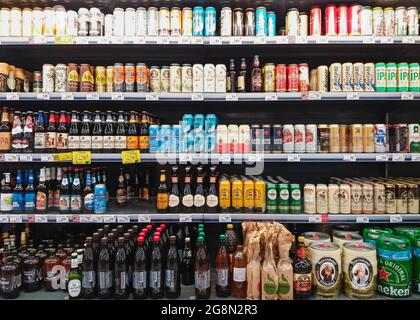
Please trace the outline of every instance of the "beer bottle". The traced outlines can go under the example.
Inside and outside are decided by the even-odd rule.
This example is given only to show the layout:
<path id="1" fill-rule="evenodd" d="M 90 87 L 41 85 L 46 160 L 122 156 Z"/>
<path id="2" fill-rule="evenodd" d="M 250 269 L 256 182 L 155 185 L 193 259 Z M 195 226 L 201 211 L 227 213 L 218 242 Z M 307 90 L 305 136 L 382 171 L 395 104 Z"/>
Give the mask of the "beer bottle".
<path id="1" fill-rule="evenodd" d="M 169 194 L 166 182 L 166 175 L 165 170 L 161 170 L 160 173 L 160 183 L 158 188 L 157 197 L 157 211 L 160 213 L 166 213 L 168 209 L 169 203 Z"/>
<path id="2" fill-rule="evenodd" d="M 26 292 L 32 292 L 36 291 L 40 289 L 40 285 L 38 279 L 43 276 L 40 273 L 40 261 L 35 255 L 36 250 L 28 250 L 28 256 L 23 261 L 23 287 Z"/>
<path id="3" fill-rule="evenodd" d="M 171 191 L 169 197 L 169 212 L 173 213 L 177 213 L 179 210 L 179 194 L 178 181 L 178 177 L 177 172 L 178 168 L 179 167 L 176 166 L 172 167 L 172 172 L 171 183 L 172 181 Z"/>
<path id="4" fill-rule="evenodd" d="M 140 198 L 141 200 L 141 187 L 140 182 L 141 180 L 140 175 L 141 177 L 141 172 L 139 171 L 140 172 L 135 171 L 134 174 L 135 174 L 134 179 L 134 191 L 133 189 L 134 194 L 134 198 L 137 202 Z"/>
<path id="5" fill-rule="evenodd" d="M 150 197 L 150 171 L 148 170 L 146 170 L 145 176 L 144 183 L 141 189 L 142 189 L 141 196 L 142 199 L 148 201 Z"/>
<path id="6" fill-rule="evenodd" d="M 210 265 L 207 252 L 204 247 L 204 237 L 199 236 L 197 240 L 197 246 L 195 256 L 195 269 L 194 267 L 195 275 L 195 294 L 197 299 L 209 299 L 210 295 Z"/>
<path id="7" fill-rule="evenodd" d="M 247 285 L 246 284 L 246 272 L 247 258 L 243 250 L 243 245 L 238 245 L 235 253 L 233 257 L 233 269 L 231 287 L 231 296 L 239 298 L 245 298 L 246 294 Z"/>
<path id="8" fill-rule="evenodd" d="M 184 184 L 184 188 L 182 196 L 182 199 L 183 211 L 187 213 L 191 212 L 194 203 L 194 199 L 191 190 L 191 184 L 190 186 L 191 180 L 190 171 L 191 167 L 186 167 L 185 170 Z"/>
<path id="9" fill-rule="evenodd" d="M 127 232 L 123 234 L 124 242 L 124 248 L 126 252 L 127 275 L 126 278 L 126 289 L 129 294 L 131 291 L 132 276 L 133 258 L 133 252 L 130 243 L 130 234 L 127 229 Z"/>
<path id="10" fill-rule="evenodd" d="M 60 111 L 59 125 L 57 129 L 57 142 L 56 144 L 57 150 L 66 150 L 68 149 L 69 131 L 67 120 L 66 112 L 64 111 Z"/>
<path id="11" fill-rule="evenodd" d="M 70 185 L 68 175 L 68 169 L 64 168 L 63 176 L 61 182 L 59 193 L 59 211 L 63 213 L 66 213 L 70 211 L 70 205 L 71 207 L 70 200 L 71 197 L 70 192 Z"/>
<path id="12" fill-rule="evenodd" d="M 14 152 L 19 152 L 21 151 L 23 136 L 23 127 L 22 116 L 20 112 L 19 111 L 15 111 L 14 113 L 13 122 L 11 133 L 12 138 L 11 145 L 11 151 Z"/>
<path id="13" fill-rule="evenodd" d="M 149 152 L 149 123 L 146 112 L 142 112 L 141 116 L 141 120 L 139 132 L 139 147 L 141 152 L 145 152 L 145 153 Z"/>
<path id="14" fill-rule="evenodd" d="M 199 166 L 198 168 L 197 166 L 196 191 L 194 197 L 194 205 L 196 212 L 204 212 L 205 203 L 206 201 L 204 192 L 203 181 L 203 174 L 202 172 L 203 168 Z"/>
<path id="15" fill-rule="evenodd" d="M 46 116 L 44 112 L 45 111 L 40 110 L 37 115 L 35 123 L 34 142 L 34 152 L 42 153 L 45 152 L 46 144 L 46 135 L 47 137 L 46 128 Z"/>
<path id="16" fill-rule="evenodd" d="M 0 195 L 0 211 L 5 212 L 12 211 L 13 209 L 13 192 L 10 184 L 11 182 L 11 175 L 9 172 L 5 172 L 7 173 L 4 173 L 4 183 L 1 188 Z"/>
<path id="17" fill-rule="evenodd" d="M 86 173 L 85 187 L 83 191 L 83 213 L 88 214 L 92 213 L 94 208 L 94 195 L 93 191 L 91 177 L 91 173 L 89 169 Z"/>
<path id="18" fill-rule="evenodd" d="M 208 192 L 206 198 L 206 208 L 207 212 L 212 213 L 216 213 L 218 210 L 218 199 L 216 183 L 216 166 L 210 167 L 209 187 Z"/>
<path id="19" fill-rule="evenodd" d="M 118 119 L 115 134 L 115 149 L 118 151 L 125 150 L 127 147 L 127 136 L 125 124 L 124 113 L 123 111 L 119 111 Z"/>
<path id="20" fill-rule="evenodd" d="M 153 299 L 158 299 L 163 297 L 163 276 L 162 272 L 163 268 L 162 263 L 162 253 L 160 245 L 160 236 L 153 236 L 153 246 L 152 248 L 151 259 L 149 277 L 149 283 L 150 297 Z"/>
<path id="21" fill-rule="evenodd" d="M 105 299 L 109 299 L 111 296 L 111 287 L 112 289 L 111 283 L 112 277 L 110 261 L 110 253 L 108 250 L 108 241 L 106 237 L 101 238 L 101 248 L 99 253 L 97 271 L 96 275 L 97 277 L 96 281 L 97 285 L 98 298 Z"/>
<path id="22" fill-rule="evenodd" d="M 294 292 L 294 299 L 305 299 L 309 298 L 312 294 L 312 274 L 311 276 L 312 269 L 312 265 L 310 261 L 307 256 L 307 248 L 304 242 L 304 238 L 299 236 L 295 256 L 293 262 L 293 268 L 294 278 L 293 282 Z"/>
<path id="23" fill-rule="evenodd" d="M 170 236 L 170 242 L 168 251 L 166 259 L 165 282 L 165 294 L 168 299 L 175 299 L 179 297 L 181 288 L 180 285 L 180 267 L 178 254 L 177 249 L 175 244 L 176 238 L 175 236 Z"/>
<path id="24" fill-rule="evenodd" d="M 131 202 L 134 197 L 134 188 L 132 179 L 129 171 L 127 171 L 129 170 L 125 171 L 124 175 L 127 187 L 127 201 L 130 202 Z"/>
<path id="25" fill-rule="evenodd" d="M 46 151 L 49 152 L 54 152 L 56 148 L 57 134 L 57 120 L 56 115 L 54 111 L 50 111 L 48 123 L 46 139 Z"/>
<path id="26" fill-rule="evenodd" d="M 237 88 L 236 87 L 237 83 L 236 78 L 235 63 L 234 59 L 230 59 L 229 68 L 227 75 L 227 88 L 226 92 L 230 92 L 232 93 L 237 92 Z"/>
<path id="27" fill-rule="evenodd" d="M 104 152 L 113 152 L 115 148 L 115 141 L 114 124 L 114 120 L 113 116 L 112 111 L 107 111 L 107 115 L 106 118 L 104 131 L 103 142 Z"/>
<path id="28" fill-rule="evenodd" d="M 119 236 L 118 241 L 118 248 L 115 256 L 114 267 L 114 297 L 117 299 L 124 299 L 128 298 L 127 277 L 128 276 L 127 271 L 127 258 L 126 251 L 124 247 L 124 238 Z"/>
<path id="29" fill-rule="evenodd" d="M 32 153 L 34 148 L 34 131 L 33 133 L 34 127 L 34 120 L 33 113 L 32 111 L 28 111 L 26 116 L 25 118 L 25 122 L 23 130 L 22 149 L 23 152 Z"/>
<path id="30" fill-rule="evenodd" d="M 57 168 L 57 173 L 54 190 L 54 196 L 53 194 L 54 202 L 54 207 L 55 209 L 59 209 L 60 207 L 60 195 L 61 191 L 62 175 L 63 169 L 60 167 Z"/>
<path id="31" fill-rule="evenodd" d="M 247 82 L 246 67 L 247 69 L 246 63 L 246 59 L 242 57 L 241 62 L 240 69 L 237 80 L 237 91 L 240 92 L 246 92 L 247 86 Z"/>
<path id="32" fill-rule="evenodd" d="M 133 286 L 133 295 L 134 299 L 147 299 L 147 255 L 145 245 L 145 238 L 140 236 L 137 240 L 137 249 L 134 257 L 133 280 L 132 284 Z"/>
<path id="33" fill-rule="evenodd" d="M 251 92 L 262 92 L 262 71 L 260 67 L 260 63 L 259 56 L 255 55 L 253 59 L 253 65 L 251 73 Z"/>
<path id="34" fill-rule="evenodd" d="M 130 114 L 130 118 L 128 126 L 127 139 L 127 149 L 139 149 L 139 136 L 137 126 L 137 122 L 136 115 L 135 111 L 131 111 Z"/>
<path id="35" fill-rule="evenodd" d="M 7 256 L 6 262 L 1 267 L 1 271 L 0 280 L 2 284 L 2 297 L 6 299 L 13 299 L 18 297 L 20 292 L 17 286 L 16 275 L 17 267 L 14 262 L 14 256 Z"/>
<path id="36" fill-rule="evenodd" d="M 89 114 L 86 110 L 83 114 L 82 123 L 80 133 L 80 149 L 83 150 L 91 150 L 92 148 L 92 136 L 91 123 Z"/>
<path id="37" fill-rule="evenodd" d="M 228 297 L 230 289 L 229 286 L 229 259 L 226 247 L 226 237 L 224 233 L 219 236 L 220 244 L 219 250 L 216 256 L 216 295 L 219 297 Z"/>
<path id="38" fill-rule="evenodd" d="M 229 262 L 230 267 L 230 271 L 232 274 L 233 268 L 233 256 L 235 252 L 238 242 L 238 240 L 233 224 L 227 224 L 227 229 L 225 233 L 226 237 L 226 243 L 227 251 L 229 255 L 229 259 L 230 263 Z"/>
<path id="39" fill-rule="evenodd" d="M 82 201 L 81 196 L 82 190 L 80 178 L 80 169 L 76 168 L 74 178 L 72 183 L 71 192 L 71 198 L 70 196 L 71 203 L 70 208 L 72 213 L 80 213 L 82 208 Z"/>
<path id="40" fill-rule="evenodd" d="M 34 177 L 33 170 L 30 170 L 28 176 L 27 187 L 26 185 L 24 196 L 24 202 L 25 212 L 31 212 L 35 211 L 36 203 L 36 196 L 34 186 Z M 7 180 L 7 173 L 5 174 L 6 180 L 6 184 L 8 183 Z M 3 193 L 1 196 L 1 200 L 3 204 L 3 200 Z"/>
<path id="41" fill-rule="evenodd" d="M 0 152 L 6 152 L 10 151 L 11 147 L 11 134 L 10 117 L 9 110 L 7 107 L 3 107 L 2 110 L 2 116 L 0 126 Z"/>
<path id="42" fill-rule="evenodd" d="M 73 150 L 79 150 L 80 148 L 80 123 L 79 116 L 78 112 L 73 110 L 71 114 L 71 118 L 69 131 L 68 142 L 68 149 Z"/>
<path id="43" fill-rule="evenodd" d="M 92 238 L 87 236 L 86 240 L 85 249 L 83 255 L 81 267 L 82 269 L 82 294 L 84 299 L 90 299 L 95 297 L 95 285 L 96 277 L 94 257 L 94 252 L 92 246 Z"/>
<path id="44" fill-rule="evenodd" d="M 45 168 L 40 168 L 39 182 L 37 186 L 36 197 L 36 211 L 39 212 L 46 212 L 48 207 L 47 188 L 45 182 Z"/>
<path id="45" fill-rule="evenodd" d="M 92 136 L 92 152 L 94 152 L 98 153 L 103 151 L 103 146 L 104 148 L 103 141 L 103 129 L 101 117 L 101 112 L 99 111 L 95 111 L 94 123 L 93 127 Z"/>
<path id="46" fill-rule="evenodd" d="M 68 291 L 69 299 L 77 299 L 81 298 L 82 284 L 82 276 L 78 263 L 78 258 L 77 253 L 72 253 L 71 258 L 71 270 L 68 276 Z"/>
<path id="47" fill-rule="evenodd" d="M 12 210 L 17 213 L 22 212 L 23 212 L 24 208 L 24 196 L 23 191 L 24 191 L 22 183 L 22 181 L 23 183 L 21 170 L 17 170 L 16 180 L 16 184 L 14 190 L 13 188 L 12 201 Z"/>
<path id="48" fill-rule="evenodd" d="M 127 189 L 126 182 L 124 176 L 123 168 L 120 168 L 120 174 L 118 180 L 118 184 L 116 192 L 116 204 L 121 207 L 126 205 L 127 203 Z"/>

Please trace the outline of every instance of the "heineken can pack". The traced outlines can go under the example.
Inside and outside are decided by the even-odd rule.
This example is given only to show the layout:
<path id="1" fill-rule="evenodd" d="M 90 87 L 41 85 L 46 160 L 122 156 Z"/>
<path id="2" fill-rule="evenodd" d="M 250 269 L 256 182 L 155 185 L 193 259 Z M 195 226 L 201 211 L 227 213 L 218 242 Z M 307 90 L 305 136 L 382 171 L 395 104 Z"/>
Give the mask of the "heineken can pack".
<path id="1" fill-rule="evenodd" d="M 289 200 L 290 196 L 289 189 L 289 185 L 285 183 L 280 183 L 278 186 L 279 196 L 278 201 L 278 205 L 279 213 L 285 214 L 289 213 Z"/>
<path id="2" fill-rule="evenodd" d="M 413 292 L 418 293 L 420 293 L 420 233 L 411 236 L 411 240 L 413 256 L 413 268 L 414 272 L 413 277 Z"/>
<path id="3" fill-rule="evenodd" d="M 412 291 L 412 276 L 413 272 L 412 255 L 410 240 L 403 237 L 390 235 L 383 235 L 377 239 L 376 243 L 378 260 L 378 283 L 377 288 L 379 293 L 385 296 L 393 298 L 401 298 L 410 296 Z"/>

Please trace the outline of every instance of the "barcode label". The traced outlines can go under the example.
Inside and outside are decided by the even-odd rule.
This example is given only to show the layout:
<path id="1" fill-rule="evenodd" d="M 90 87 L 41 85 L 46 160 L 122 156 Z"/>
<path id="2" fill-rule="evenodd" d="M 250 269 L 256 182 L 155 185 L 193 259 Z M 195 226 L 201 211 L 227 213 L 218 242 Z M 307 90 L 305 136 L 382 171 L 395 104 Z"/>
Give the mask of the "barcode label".
<path id="1" fill-rule="evenodd" d="M 369 223 L 369 217 L 367 216 L 360 216 L 356 217 L 356 223 Z"/>
<path id="2" fill-rule="evenodd" d="M 238 101 L 238 94 L 236 93 L 226 93 L 226 101 Z"/>
<path id="3" fill-rule="evenodd" d="M 186 154 L 180 154 L 179 157 L 179 161 L 182 163 L 192 162 L 192 155 Z"/>
<path id="4" fill-rule="evenodd" d="M 344 155 L 343 156 L 343 160 L 346 161 L 356 161 L 356 155 L 354 154 L 346 154 Z"/>
<path id="5" fill-rule="evenodd" d="M 74 100 L 74 95 L 72 93 L 66 92 L 67 93 L 62 93 L 61 96 L 61 100 Z"/>
<path id="6" fill-rule="evenodd" d="M 161 37 L 159 37 L 158 40 L 158 44 L 169 44 L 169 37 L 165 36 Z"/>
<path id="7" fill-rule="evenodd" d="M 407 44 L 414 44 L 415 42 L 415 38 L 412 36 L 406 36 L 402 38 L 402 43 Z"/>
<path id="8" fill-rule="evenodd" d="M 310 215 L 308 218 L 308 222 L 311 223 L 320 223 L 322 222 L 322 218 L 321 215 Z"/>
<path id="9" fill-rule="evenodd" d="M 231 37 L 229 41 L 230 44 L 237 45 L 242 44 L 242 39 L 239 37 Z"/>
<path id="10" fill-rule="evenodd" d="M 375 43 L 375 37 L 373 36 L 363 36 L 363 38 L 362 43 L 367 44 L 371 44 Z"/>
<path id="11" fill-rule="evenodd" d="M 23 154 L 19 155 L 19 158 L 21 162 L 31 162 L 33 161 L 33 157 L 32 154 Z"/>
<path id="12" fill-rule="evenodd" d="M 248 156 L 248 162 L 261 162 L 262 160 L 262 155 L 254 155 L 252 154 Z"/>
<path id="13" fill-rule="evenodd" d="M 7 215 L 0 215 L 0 223 L 8 223 L 9 221 L 9 216 Z"/>
<path id="14" fill-rule="evenodd" d="M 46 223 L 48 222 L 48 218 L 47 215 L 35 215 L 35 223 Z"/>
<path id="15" fill-rule="evenodd" d="M 317 91 L 309 91 L 308 95 L 308 99 L 311 100 L 321 100 L 322 97 L 321 92 Z"/>
<path id="16" fill-rule="evenodd" d="M 86 96 L 86 100 L 99 100 L 99 94 L 97 92 L 93 92 L 91 93 L 87 93 Z"/>
<path id="17" fill-rule="evenodd" d="M 188 214 L 180 214 L 179 217 L 179 222 L 185 223 L 192 222 L 192 215 Z"/>
<path id="18" fill-rule="evenodd" d="M 402 216 L 400 215 L 390 215 L 390 223 L 398 223 L 402 222 Z"/>
<path id="19" fill-rule="evenodd" d="M 402 92 L 401 95 L 401 100 L 413 100 L 414 98 L 414 93 L 412 92 Z"/>
<path id="20" fill-rule="evenodd" d="M 157 93 L 146 93 L 146 100 L 149 101 L 154 101 L 159 100 L 159 97 Z"/>
<path id="21" fill-rule="evenodd" d="M 56 215 L 56 222 L 59 223 L 69 223 L 69 217 L 65 215 Z"/>
<path id="22" fill-rule="evenodd" d="M 381 37 L 380 38 L 380 43 L 385 44 L 392 44 L 394 41 L 392 36 L 383 36 Z"/>
<path id="23" fill-rule="evenodd" d="M 300 156 L 297 154 L 290 154 L 292 155 L 287 155 L 287 161 L 290 162 L 300 162 Z"/>
<path id="24" fill-rule="evenodd" d="M 308 43 L 308 39 L 307 36 L 297 36 L 296 39 L 296 43 L 300 43 L 304 44 Z"/>
<path id="25" fill-rule="evenodd" d="M 91 222 L 91 218 L 90 215 L 80 215 L 79 218 L 80 223 L 89 223 Z"/>
<path id="26" fill-rule="evenodd" d="M 265 101 L 274 101 L 278 100 L 278 97 L 276 93 L 265 93 Z"/>
<path id="27" fill-rule="evenodd" d="M 415 162 L 420 161 L 420 154 L 412 154 L 411 159 L 411 161 L 417 161 Z"/>
<path id="28" fill-rule="evenodd" d="M 222 39 L 219 37 L 210 37 L 210 44 L 213 45 L 218 45 L 222 44 Z"/>
<path id="29" fill-rule="evenodd" d="M 219 162 L 224 163 L 230 163 L 231 161 L 231 156 L 228 154 L 223 154 L 219 155 Z"/>
<path id="30" fill-rule="evenodd" d="M 346 96 L 347 100 L 359 100 L 359 93 L 357 92 L 348 92 Z"/>
<path id="31" fill-rule="evenodd" d="M 392 161 L 396 161 L 398 162 L 405 161 L 404 155 L 402 154 L 393 154 L 392 157 Z"/>
<path id="32" fill-rule="evenodd" d="M 204 100 L 204 96 L 203 93 L 192 93 L 191 96 L 191 100 L 194 101 L 202 101 Z"/>
<path id="33" fill-rule="evenodd" d="M 10 223 L 22 223 L 22 216 L 20 215 L 10 215 L 9 218 Z"/>
<path id="34" fill-rule="evenodd" d="M 37 100 L 50 100 L 50 94 L 48 93 L 38 93 L 37 96 Z"/>
<path id="35" fill-rule="evenodd" d="M 229 214 L 219 214 L 219 222 L 231 223 L 229 222 L 231 222 L 231 215 Z"/>
<path id="36" fill-rule="evenodd" d="M 11 93 L 7 93 L 6 96 L 6 100 L 19 100 L 20 96 L 19 97 L 19 93 L 15 92 Z"/>
<path id="37" fill-rule="evenodd" d="M 18 160 L 19 155 L 17 154 L 5 154 L 5 161 L 8 162 L 17 162 Z"/>
<path id="38" fill-rule="evenodd" d="M 147 223 L 151 222 L 151 215 L 149 214 L 142 214 L 138 215 L 138 222 L 141 223 Z"/>
<path id="39" fill-rule="evenodd" d="M 96 223 L 102 223 L 103 221 L 103 217 L 100 215 L 91 215 L 91 222 Z"/>
<path id="40" fill-rule="evenodd" d="M 114 223 L 116 222 L 116 218 L 115 215 L 104 215 L 103 218 L 103 222 L 106 223 Z"/>
<path id="41" fill-rule="evenodd" d="M 117 220 L 118 223 L 129 223 L 130 221 L 130 219 L 129 215 L 118 215 Z"/>
<path id="42" fill-rule="evenodd" d="M 382 162 L 383 161 L 388 161 L 388 154 L 379 154 L 381 155 L 376 155 L 376 161 Z"/>
<path id="43" fill-rule="evenodd" d="M 114 100 L 124 100 L 124 94 L 120 92 L 116 93 L 112 93 L 111 95 L 111 99 Z"/>

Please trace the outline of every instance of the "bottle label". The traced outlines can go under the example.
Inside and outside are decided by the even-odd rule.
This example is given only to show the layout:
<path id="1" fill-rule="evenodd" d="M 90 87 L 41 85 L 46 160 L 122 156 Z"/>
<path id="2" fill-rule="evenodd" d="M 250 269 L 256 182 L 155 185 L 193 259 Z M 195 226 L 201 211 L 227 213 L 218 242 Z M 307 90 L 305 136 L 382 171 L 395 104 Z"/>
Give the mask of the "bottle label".
<path id="1" fill-rule="evenodd" d="M 11 133 L 9 132 L 0 132 L 0 150 L 10 150 L 11 146 Z"/>
<path id="2" fill-rule="evenodd" d="M 149 149 L 149 136 L 139 136 L 139 145 L 140 149 Z"/>
<path id="3" fill-rule="evenodd" d="M 294 282 L 293 280 L 294 289 L 295 291 L 304 292 L 310 291 L 312 287 L 312 277 L 311 273 L 303 274 L 294 273 Z"/>
<path id="4" fill-rule="evenodd" d="M 245 282 L 246 280 L 246 268 L 240 268 L 234 267 L 233 270 L 233 281 L 238 282 Z"/>
<path id="5" fill-rule="evenodd" d="M 193 195 L 189 194 L 187 195 L 186 195 L 182 198 L 182 202 L 185 207 L 192 207 L 194 203 L 194 200 Z"/>
<path id="6" fill-rule="evenodd" d="M 177 207 L 179 204 L 179 197 L 176 195 L 171 194 L 169 197 L 169 207 L 174 208 L 172 207 Z"/>
<path id="7" fill-rule="evenodd" d="M 38 280 L 37 277 L 37 270 L 35 269 L 27 271 L 25 271 L 23 273 L 23 283 L 26 284 L 30 284 L 34 283 Z"/>
<path id="8" fill-rule="evenodd" d="M 57 146 L 56 144 L 57 149 L 68 149 L 68 133 L 61 133 L 61 132 L 57 134 Z"/>
<path id="9" fill-rule="evenodd" d="M 116 192 L 116 199 L 117 203 L 122 204 L 126 203 L 127 199 L 127 190 L 123 188 L 118 188 Z"/>
<path id="10" fill-rule="evenodd" d="M 82 206 L 81 205 L 81 196 L 79 195 L 71 195 L 71 211 L 80 211 Z"/>
<path id="11" fill-rule="evenodd" d="M 36 197 L 34 193 L 28 193 L 26 194 L 25 195 L 24 201 L 25 203 L 25 211 L 34 211 L 36 206 L 35 199 L 36 201 Z M 3 195 L 1 195 L 1 202 L 3 202 Z M 2 207 L 0 204 L 0 210 L 4 211 L 6 209 L 1 209 Z"/>
<path id="12" fill-rule="evenodd" d="M 46 137 L 46 148 L 51 148 L 49 149 L 56 148 L 56 132 L 47 132 Z"/>
<path id="13" fill-rule="evenodd" d="M 112 287 L 112 275 L 111 271 L 108 271 L 104 272 L 99 272 L 99 288 L 102 289 L 107 289 Z"/>
<path id="14" fill-rule="evenodd" d="M 195 288 L 199 290 L 205 290 L 209 288 L 210 288 L 210 270 L 206 270 L 208 271 L 195 271 Z"/>
<path id="15" fill-rule="evenodd" d="M 194 197 L 194 206 L 197 207 L 203 207 L 205 204 L 205 197 L 202 195 L 197 195 L 197 193 Z"/>
<path id="16" fill-rule="evenodd" d="M 46 133 L 44 132 L 39 132 L 34 134 L 34 148 L 37 149 L 44 149 L 46 146 Z"/>
<path id="17" fill-rule="evenodd" d="M 60 195 L 59 200 L 59 210 L 62 211 L 66 211 L 70 209 L 70 195 Z"/>
<path id="18" fill-rule="evenodd" d="M 168 288 L 174 288 L 175 286 L 175 272 L 174 270 L 166 269 L 165 274 L 165 286 Z"/>
<path id="19" fill-rule="evenodd" d="M 147 284 L 146 281 L 146 271 L 142 271 L 138 272 L 133 272 L 133 288 L 136 289 L 146 289 Z"/>
<path id="20" fill-rule="evenodd" d="M 143 188 L 142 191 L 142 199 L 147 200 L 149 200 L 149 189 L 147 188 Z"/>
<path id="21" fill-rule="evenodd" d="M 72 149 L 77 150 L 75 149 L 80 149 L 80 136 L 76 135 L 69 135 L 68 142 L 68 149 Z"/>
<path id="22" fill-rule="evenodd" d="M 13 194 L 11 193 L 1 193 L 0 196 L 0 210 L 3 211 L 12 211 L 13 207 Z"/>
<path id="23" fill-rule="evenodd" d="M 125 272 L 120 272 L 119 280 L 120 284 L 120 289 L 124 290 L 126 289 L 127 279 L 127 273 Z"/>
<path id="24" fill-rule="evenodd" d="M 161 287 L 161 272 L 159 271 L 150 271 L 149 274 L 149 287 L 152 289 L 160 289 Z"/>
<path id="25" fill-rule="evenodd" d="M 237 90 L 240 91 L 244 91 L 245 89 L 245 85 L 244 76 L 238 76 L 237 83 Z"/>
<path id="26" fill-rule="evenodd" d="M 36 209 L 39 210 L 46 210 L 47 208 L 47 197 L 45 192 L 42 192 L 38 191 L 36 195 Z"/>
<path id="27" fill-rule="evenodd" d="M 127 139 L 127 148 L 130 149 L 138 149 L 139 147 L 139 141 L 138 136 L 128 136 Z"/>
<path id="28" fill-rule="evenodd" d="M 103 139 L 103 148 L 106 149 L 114 149 L 115 147 L 115 137 L 113 136 L 104 136 Z"/>
<path id="29" fill-rule="evenodd" d="M 93 193 L 89 193 L 85 195 L 84 200 L 84 206 L 87 210 L 92 211 L 93 211 L 94 205 L 94 195 Z"/>
<path id="30" fill-rule="evenodd" d="M 225 268 L 216 270 L 216 284 L 219 286 L 223 287 L 227 287 L 228 285 L 228 279 L 229 271 L 227 267 Z"/>
<path id="31" fill-rule="evenodd" d="M 127 147 L 127 136 L 115 136 L 115 148 L 118 149 L 126 149 Z"/>
<path id="32" fill-rule="evenodd" d="M 167 193 L 158 193 L 157 196 L 157 209 L 167 209 L 168 207 L 169 197 Z"/>
<path id="33" fill-rule="evenodd" d="M 206 203 L 208 207 L 212 207 L 213 208 L 217 206 L 218 204 L 218 197 L 215 195 L 208 195 L 206 199 Z"/>
<path id="34" fill-rule="evenodd" d="M 82 287 L 88 289 L 96 288 L 95 287 L 95 271 L 91 270 L 93 271 L 83 271 L 82 274 Z"/>
<path id="35" fill-rule="evenodd" d="M 73 279 L 68 282 L 68 293 L 70 297 L 77 297 L 80 295 L 81 291 L 81 281 L 78 279 Z"/>
<path id="36" fill-rule="evenodd" d="M 91 136 L 87 136 L 83 135 L 84 136 L 80 136 L 80 149 L 85 149 L 90 150 L 92 147 L 92 138 Z"/>
<path id="37" fill-rule="evenodd" d="M 103 149 L 103 137 L 101 136 L 92 136 L 92 149 L 97 149 L 95 150 L 102 149 Z"/>

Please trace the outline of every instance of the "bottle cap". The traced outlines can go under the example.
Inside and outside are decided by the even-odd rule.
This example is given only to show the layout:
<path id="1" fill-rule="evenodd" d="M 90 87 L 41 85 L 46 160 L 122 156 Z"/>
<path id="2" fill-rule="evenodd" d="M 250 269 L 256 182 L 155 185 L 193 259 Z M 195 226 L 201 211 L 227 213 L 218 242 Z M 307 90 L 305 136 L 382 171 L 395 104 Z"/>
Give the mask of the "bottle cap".
<path id="1" fill-rule="evenodd" d="M 158 236 L 154 236 L 153 241 L 156 242 L 160 242 L 160 237 Z"/>
<path id="2" fill-rule="evenodd" d="M 199 242 L 203 243 L 204 242 L 204 238 L 200 236 L 199 236 L 197 240 L 197 242 Z"/>
<path id="3" fill-rule="evenodd" d="M 220 234 L 219 237 L 220 242 L 221 241 L 225 241 L 226 239 L 226 235 L 224 234 Z"/>
<path id="4" fill-rule="evenodd" d="M 138 237 L 137 242 L 140 243 L 144 243 L 144 237 Z"/>
<path id="5" fill-rule="evenodd" d="M 227 227 L 229 229 L 233 229 L 233 224 L 228 224 Z"/>
<path id="6" fill-rule="evenodd" d="M 305 238 L 303 236 L 299 236 L 298 238 L 298 242 L 303 243 L 304 243 Z"/>
<path id="7" fill-rule="evenodd" d="M 157 232 L 161 233 L 162 232 L 162 228 L 158 227 L 159 228 L 156 228 L 155 232 Z"/>

